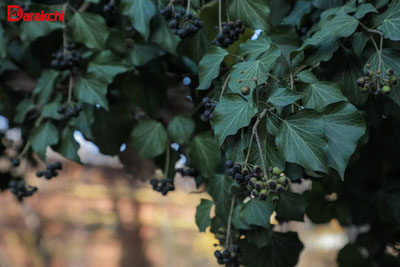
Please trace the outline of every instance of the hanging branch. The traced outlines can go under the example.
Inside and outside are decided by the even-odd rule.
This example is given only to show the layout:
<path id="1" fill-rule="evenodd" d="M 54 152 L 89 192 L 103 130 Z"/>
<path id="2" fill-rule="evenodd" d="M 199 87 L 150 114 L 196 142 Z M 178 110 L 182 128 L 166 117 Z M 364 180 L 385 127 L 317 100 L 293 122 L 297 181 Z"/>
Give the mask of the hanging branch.
<path id="1" fill-rule="evenodd" d="M 264 117 L 267 111 L 267 109 L 264 109 L 258 116 L 256 121 L 253 127 L 253 133 L 256 139 L 257 144 L 260 155 L 261 160 L 262 164 L 262 168 L 263 168 L 264 175 L 267 173 L 262 150 L 261 144 L 259 138 L 259 136 L 257 130 L 258 125 L 263 117 Z"/>

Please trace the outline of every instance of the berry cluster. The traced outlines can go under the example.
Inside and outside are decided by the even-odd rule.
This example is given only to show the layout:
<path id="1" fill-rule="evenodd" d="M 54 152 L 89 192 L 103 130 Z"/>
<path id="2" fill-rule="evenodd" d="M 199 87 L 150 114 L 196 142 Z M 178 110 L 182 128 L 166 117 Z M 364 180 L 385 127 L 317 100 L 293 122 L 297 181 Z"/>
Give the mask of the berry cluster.
<path id="1" fill-rule="evenodd" d="M 190 166 L 185 166 L 181 168 L 176 169 L 178 170 L 176 171 L 181 174 L 182 177 L 195 177 L 197 174 L 196 170 L 194 170 L 196 169 Z"/>
<path id="2" fill-rule="evenodd" d="M 261 179 L 264 175 L 264 174 L 261 170 L 261 166 L 255 165 L 252 169 L 252 170 L 246 167 L 245 165 L 243 168 L 241 163 L 235 163 L 231 160 L 227 160 L 225 163 L 226 169 L 226 173 L 234 179 L 236 180 L 239 185 L 243 185 L 243 186 L 247 184 L 251 178 Z"/>
<path id="3" fill-rule="evenodd" d="M 23 198 L 31 196 L 38 190 L 37 187 L 27 186 L 26 185 L 24 180 L 20 178 L 16 179 L 14 179 L 9 182 L 9 186 L 10 190 L 16 197 L 20 202 L 24 199 Z"/>
<path id="4" fill-rule="evenodd" d="M 51 66 L 56 69 L 61 71 L 66 70 L 73 70 L 74 67 L 78 67 L 80 63 L 81 59 L 81 57 L 80 53 L 76 50 L 74 50 L 75 46 L 74 44 L 68 44 L 65 49 L 63 48 L 61 49 L 57 52 L 52 54 L 53 59 L 51 62 Z"/>
<path id="5" fill-rule="evenodd" d="M 214 255 L 217 259 L 217 263 L 221 265 L 223 265 L 235 267 L 239 267 L 240 248 L 237 244 L 233 244 L 233 253 L 228 249 L 224 249 L 221 253 L 221 250 L 215 250 Z"/>
<path id="6" fill-rule="evenodd" d="M 150 180 L 150 184 L 152 185 L 153 190 L 154 190 L 161 193 L 163 196 L 167 195 L 169 191 L 173 191 L 175 190 L 174 181 L 172 178 L 154 178 Z"/>
<path id="7" fill-rule="evenodd" d="M 57 109 L 57 111 L 58 113 L 64 116 L 65 119 L 69 119 L 73 117 L 78 117 L 83 108 L 82 104 L 69 104 L 71 105 L 61 106 Z"/>
<path id="8" fill-rule="evenodd" d="M 253 177 L 248 181 L 247 188 L 251 193 L 251 197 L 259 197 L 262 202 L 266 200 L 268 196 L 271 196 L 273 201 L 278 201 L 278 194 L 285 192 L 289 189 L 289 178 L 285 176 L 285 175 L 279 167 L 269 168 L 269 174 L 266 178 L 265 176 L 260 179 Z"/>
<path id="9" fill-rule="evenodd" d="M 205 108 L 204 112 L 202 113 L 200 118 L 204 121 L 209 121 L 213 119 L 213 111 L 215 108 L 217 104 L 217 103 L 211 100 L 210 98 L 206 97 L 202 99 L 202 102 Z"/>
<path id="10" fill-rule="evenodd" d="M 240 19 L 239 19 L 235 21 L 226 22 L 222 22 L 222 26 L 216 37 L 212 42 L 213 45 L 226 48 L 239 39 L 239 35 L 245 31 L 245 29 Z M 216 29 L 219 30 L 218 26 Z"/>
<path id="11" fill-rule="evenodd" d="M 357 79 L 357 83 L 363 93 L 368 92 L 374 93 L 376 95 L 380 93 L 387 94 L 391 92 L 391 87 L 397 83 L 398 78 L 394 74 L 394 72 L 391 68 L 386 71 L 387 78 L 382 76 L 379 69 L 375 74 L 371 69 L 370 63 L 366 65 L 367 70 L 364 76 Z M 378 89 L 379 86 L 379 91 Z"/>
<path id="12" fill-rule="evenodd" d="M 49 180 L 52 178 L 57 176 L 58 175 L 57 170 L 61 170 L 62 169 L 62 165 L 60 162 L 56 162 L 54 163 L 50 163 L 46 165 L 46 170 L 36 172 L 36 176 L 39 177 L 39 178 L 44 176 L 45 178 Z"/>
<path id="13" fill-rule="evenodd" d="M 112 0 L 103 6 L 103 10 L 106 16 L 108 17 L 113 15 L 117 13 L 118 12 L 118 8 L 113 0 Z"/>
<path id="14" fill-rule="evenodd" d="M 199 18 L 195 18 L 192 14 L 183 10 L 178 11 L 180 12 L 174 12 L 171 6 L 168 5 L 160 11 L 161 14 L 166 20 L 170 20 L 168 24 L 169 27 L 175 35 L 179 36 L 182 39 L 189 38 L 193 38 L 196 33 L 203 27 L 203 23 Z"/>

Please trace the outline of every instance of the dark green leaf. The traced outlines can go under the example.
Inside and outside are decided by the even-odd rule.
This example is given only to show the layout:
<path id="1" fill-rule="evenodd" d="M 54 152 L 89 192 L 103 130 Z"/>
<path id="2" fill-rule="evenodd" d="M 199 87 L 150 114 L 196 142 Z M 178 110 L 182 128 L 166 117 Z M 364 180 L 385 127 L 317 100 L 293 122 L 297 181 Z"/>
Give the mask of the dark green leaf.
<path id="1" fill-rule="evenodd" d="M 312 109 L 321 110 L 329 104 L 338 102 L 343 101 L 347 101 L 347 99 L 342 93 L 338 85 L 334 83 L 321 81 L 313 83 L 306 87 L 303 91 L 305 95 L 303 99 L 304 107 Z"/>
<path id="2" fill-rule="evenodd" d="M 160 155 L 165 152 L 168 145 L 168 136 L 167 132 L 164 127 L 161 123 L 153 120 L 141 120 L 135 128 L 132 134 L 132 142 L 133 146 L 140 155 L 146 158 L 153 158 Z"/>
<path id="3" fill-rule="evenodd" d="M 195 129 L 195 122 L 189 117 L 181 115 L 182 116 L 177 116 L 169 123 L 168 128 L 168 132 L 172 141 L 182 144 L 188 141 L 193 133 Z"/>
<path id="4" fill-rule="evenodd" d="M 48 121 L 43 123 L 35 128 L 33 130 L 29 138 L 33 151 L 37 153 L 42 160 L 45 160 L 46 156 L 46 150 L 48 146 L 56 145 L 59 141 L 58 133 L 57 129 L 53 124 L 52 122 Z"/>
<path id="5" fill-rule="evenodd" d="M 156 7 L 151 0 L 123 0 L 120 5 L 123 6 L 123 13 L 129 17 L 132 23 L 134 28 L 147 40 L 150 34 L 150 21 L 157 11 Z"/>
<path id="6" fill-rule="evenodd" d="M 112 82 L 115 76 L 128 70 L 126 66 L 123 64 L 121 59 L 112 54 L 112 51 L 106 50 L 97 55 L 93 60 L 89 63 L 87 73 L 93 73 L 95 76 L 100 78 L 108 83 Z"/>
<path id="7" fill-rule="evenodd" d="M 85 74 L 81 76 L 74 89 L 74 93 L 76 97 L 80 102 L 87 103 L 93 105 L 99 105 L 108 111 L 109 105 L 108 107 L 108 102 L 106 97 L 107 89 L 107 83 L 99 77 L 92 74 Z"/>
<path id="8" fill-rule="evenodd" d="M 210 214 L 213 203 L 213 201 L 206 199 L 201 199 L 201 203 L 197 206 L 196 211 L 195 219 L 200 232 L 205 232 L 206 228 L 210 226 L 211 225 L 211 221 Z"/>
<path id="9" fill-rule="evenodd" d="M 355 17 L 358 19 L 362 19 L 365 15 L 372 12 L 374 13 L 378 13 L 378 12 L 374 6 L 370 3 L 365 3 L 367 4 L 361 4 L 357 9 L 356 14 L 355 12 Z"/>
<path id="10" fill-rule="evenodd" d="M 240 18 L 244 24 L 252 29 L 258 29 L 269 30 L 270 26 L 266 19 L 270 12 L 269 6 L 266 1 L 260 0 L 233 0 L 229 8 L 229 12 L 233 18 Z"/>
<path id="11" fill-rule="evenodd" d="M 306 83 L 313 83 L 318 81 L 317 77 L 309 70 L 304 70 L 302 71 L 296 75 L 299 81 Z"/>
<path id="12" fill-rule="evenodd" d="M 254 198 L 245 204 L 242 208 L 240 213 L 240 217 L 242 221 L 250 225 L 258 226 L 269 229 L 271 228 L 270 221 L 270 217 L 274 209 L 274 205 L 269 197 L 266 201 L 262 201 L 257 198 Z"/>
<path id="13" fill-rule="evenodd" d="M 79 42 L 90 48 L 99 50 L 103 49 L 109 32 L 106 25 L 104 18 L 99 15 L 94 14 L 90 13 L 80 12 L 75 12 L 70 21 L 69 20 L 69 24 L 71 31 L 72 37 L 74 41 Z"/>
<path id="14" fill-rule="evenodd" d="M 284 88 L 274 88 L 270 90 L 270 93 L 267 102 L 272 104 L 276 106 L 283 107 L 293 103 L 298 100 L 302 98 L 302 94 L 293 90 L 288 89 Z"/>
<path id="15" fill-rule="evenodd" d="M 44 70 L 41 75 L 41 78 L 39 79 L 33 92 L 33 94 L 35 97 L 35 101 L 36 103 L 41 105 L 47 102 L 49 99 L 53 90 L 55 82 L 59 75 L 59 72 L 52 70 Z"/>
<path id="16" fill-rule="evenodd" d="M 300 165 L 307 169 L 317 171 L 327 172 L 328 168 L 328 160 L 327 155 L 328 149 L 328 145 L 324 135 L 324 122 L 321 116 L 314 112 L 309 110 L 305 110 L 297 113 L 285 120 L 281 123 L 280 130 L 275 141 L 279 149 L 285 157 L 286 161 L 299 164 Z"/>
<path id="17" fill-rule="evenodd" d="M 292 220 L 297 221 L 304 221 L 304 215 L 306 211 L 307 206 L 307 202 L 305 198 L 301 195 L 297 193 L 287 192 L 279 194 L 279 200 L 276 207 L 277 216 L 278 216 L 280 220 L 288 221 Z"/>
<path id="18" fill-rule="evenodd" d="M 196 89 L 202 90 L 209 89 L 211 83 L 214 78 L 218 77 L 221 63 L 225 57 L 228 53 L 225 49 L 219 47 L 213 46 L 205 55 L 202 59 L 199 64 L 199 85 Z"/>
<path id="19" fill-rule="evenodd" d="M 216 140 L 212 137 L 210 133 L 204 133 L 198 135 L 193 139 L 189 145 L 189 154 L 191 162 L 195 165 L 195 167 L 202 175 L 206 177 L 210 177 L 214 175 L 216 169 L 220 162 L 220 152 Z"/>
<path id="20" fill-rule="evenodd" d="M 252 118 L 257 112 L 257 108 L 250 103 L 239 95 L 235 94 L 228 94 L 224 95 L 217 105 L 213 113 L 214 117 L 212 124 L 214 132 L 218 138 L 219 144 L 221 146 L 225 140 L 227 136 L 236 134 L 239 129 L 245 127 L 249 125 Z"/>
<path id="21" fill-rule="evenodd" d="M 74 136 L 74 132 L 75 130 L 71 127 L 69 126 L 64 128 L 61 134 L 61 138 L 60 143 L 58 150 L 58 152 L 64 156 L 66 158 L 76 162 L 80 162 L 80 159 L 77 153 L 80 147 L 80 145 L 75 141 Z"/>
<path id="22" fill-rule="evenodd" d="M 400 39 L 400 0 L 393 0 L 388 8 L 387 8 L 385 12 L 381 14 L 375 19 L 375 23 L 376 25 L 381 24 L 378 28 L 378 30 L 382 31 L 385 37 L 390 39 L 394 41 L 399 41 Z"/>

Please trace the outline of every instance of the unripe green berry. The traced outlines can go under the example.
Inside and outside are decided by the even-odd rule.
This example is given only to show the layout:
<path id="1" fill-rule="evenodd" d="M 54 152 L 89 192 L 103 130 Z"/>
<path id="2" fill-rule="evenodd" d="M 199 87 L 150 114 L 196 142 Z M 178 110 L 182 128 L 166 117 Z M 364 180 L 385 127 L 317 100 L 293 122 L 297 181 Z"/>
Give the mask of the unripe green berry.
<path id="1" fill-rule="evenodd" d="M 252 186 L 254 186 L 257 182 L 258 181 L 257 178 L 253 177 L 249 180 L 248 184 Z"/>
<path id="2" fill-rule="evenodd" d="M 259 193 L 256 189 L 254 189 L 251 191 L 251 195 L 254 197 L 258 197 Z"/>
<path id="3" fill-rule="evenodd" d="M 390 76 L 389 79 L 389 84 L 391 85 L 395 85 L 397 82 L 398 78 L 395 76 Z"/>
<path id="4" fill-rule="evenodd" d="M 387 94 L 390 93 L 391 89 L 391 87 L 387 85 L 383 87 L 382 86 L 381 90 L 383 94 Z"/>
<path id="5" fill-rule="evenodd" d="M 273 197 L 271 198 L 274 203 L 277 203 L 275 202 L 279 201 L 279 196 L 277 195 L 273 195 L 275 196 L 271 196 Z"/>
<path id="6" fill-rule="evenodd" d="M 361 87 L 363 87 L 366 81 L 364 77 L 359 77 L 361 78 L 357 79 L 357 85 Z"/>
<path id="7" fill-rule="evenodd" d="M 274 167 L 272 172 L 274 172 L 272 173 L 278 176 L 282 173 L 282 170 L 280 168 L 276 167 Z"/>
<path id="8" fill-rule="evenodd" d="M 285 190 L 284 186 L 283 186 L 279 184 L 276 188 L 275 192 L 276 191 L 278 193 L 283 193 Z"/>
<path id="9" fill-rule="evenodd" d="M 277 185 L 275 181 L 276 180 L 271 180 L 273 179 L 267 181 L 267 183 L 269 188 L 271 189 L 275 189 L 276 185 Z"/>
<path id="10" fill-rule="evenodd" d="M 288 183 L 289 182 L 287 177 L 286 176 L 282 176 L 278 179 L 278 183 L 282 185 L 287 185 Z"/>
<path id="11" fill-rule="evenodd" d="M 392 76 L 394 73 L 393 69 L 388 69 L 387 71 L 387 75 L 390 76 Z"/>
<path id="12" fill-rule="evenodd" d="M 260 199 L 260 200 L 264 201 L 266 200 L 268 195 L 268 191 L 266 189 L 262 189 L 259 195 Z"/>

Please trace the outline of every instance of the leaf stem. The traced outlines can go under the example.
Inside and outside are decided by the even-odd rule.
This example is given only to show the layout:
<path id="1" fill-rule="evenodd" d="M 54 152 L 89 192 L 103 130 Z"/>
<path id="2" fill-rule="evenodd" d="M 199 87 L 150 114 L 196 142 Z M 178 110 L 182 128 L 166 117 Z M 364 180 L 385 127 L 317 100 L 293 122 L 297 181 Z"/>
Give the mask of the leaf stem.
<path id="1" fill-rule="evenodd" d="M 264 174 L 267 174 L 266 170 L 265 161 L 264 163 L 264 158 L 261 145 L 258 134 L 257 129 L 258 125 L 263 117 L 264 117 L 267 111 L 267 109 L 264 109 L 258 116 L 256 121 L 253 127 L 253 133 L 256 139 L 257 144 L 260 155 L 262 166 Z"/>
<path id="2" fill-rule="evenodd" d="M 279 79 L 270 73 L 268 74 L 269 76 L 270 77 L 274 80 L 279 83 L 281 81 Z"/>
<path id="3" fill-rule="evenodd" d="M 202 101 L 200 101 L 194 108 L 190 114 L 190 116 L 193 116 L 203 105 Z M 215 88 L 211 90 L 206 96 L 207 97 L 211 97 L 212 93 L 213 94 L 215 90 Z"/>
<path id="4" fill-rule="evenodd" d="M 245 61 L 245 58 L 242 57 L 231 53 L 228 53 L 228 55 L 235 57 L 243 61 Z"/>
<path id="5" fill-rule="evenodd" d="M 226 11 L 227 21 L 230 21 L 229 11 L 229 7 L 230 5 L 229 0 L 226 0 Z"/>
<path id="6" fill-rule="evenodd" d="M 380 31 L 368 28 L 367 26 L 360 22 L 360 25 L 367 31 L 371 33 L 375 33 L 380 35 L 380 46 L 378 51 L 378 48 L 375 41 L 374 40 L 370 35 L 370 37 L 373 42 L 376 49 L 379 55 L 378 68 L 377 70 L 381 70 L 382 59 L 383 43 L 383 33 Z M 379 89 L 379 83 L 378 85 L 378 91 Z"/>
<path id="7" fill-rule="evenodd" d="M 187 3 L 187 7 L 186 14 L 189 14 L 191 5 L 191 0 L 188 0 Z"/>
<path id="8" fill-rule="evenodd" d="M 231 76 L 231 74 L 229 74 L 225 80 L 220 94 L 219 101 L 222 99 L 224 93 L 227 86 L 227 84 Z"/>
<path id="9" fill-rule="evenodd" d="M 229 214 L 227 228 L 227 234 L 225 246 L 227 248 L 229 244 L 230 235 L 231 229 L 231 224 L 233 212 L 233 209 L 235 201 L 236 196 L 234 195 L 231 201 L 231 204 Z"/>
<path id="10" fill-rule="evenodd" d="M 249 157 L 251 151 L 252 145 L 254 134 L 254 133 L 253 131 L 250 139 L 249 147 L 246 155 L 245 162 L 243 163 L 247 164 Z"/>
<path id="11" fill-rule="evenodd" d="M 85 2 L 79 7 L 78 12 L 84 12 L 90 5 L 90 3 L 89 2 Z"/>
<path id="12" fill-rule="evenodd" d="M 20 159 L 26 154 L 29 149 L 31 145 L 31 144 L 30 140 L 28 140 L 25 145 L 23 149 L 19 155 L 18 158 Z"/>
<path id="13" fill-rule="evenodd" d="M 72 95 L 73 83 L 73 77 L 71 73 L 70 72 L 69 81 L 68 96 L 67 104 L 68 103 L 70 103 L 72 99 Z"/>
<path id="14" fill-rule="evenodd" d="M 170 158 L 170 143 L 168 142 L 166 153 L 166 158 L 164 172 L 165 177 L 169 176 L 168 175 L 169 170 Z"/>
<path id="15" fill-rule="evenodd" d="M 219 0 L 219 31 L 222 31 L 222 2 L 221 4 L 222 0 Z"/>

